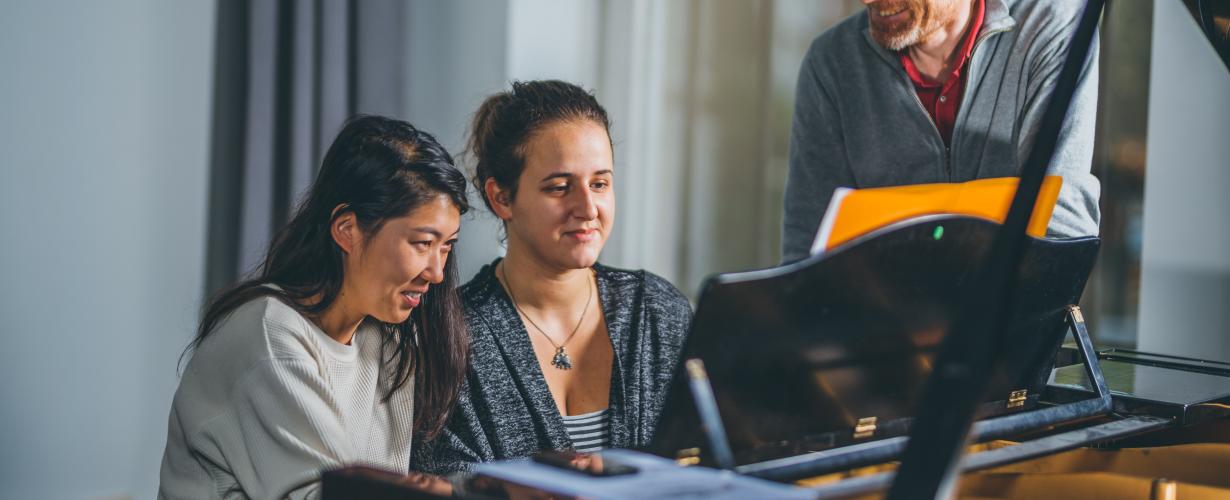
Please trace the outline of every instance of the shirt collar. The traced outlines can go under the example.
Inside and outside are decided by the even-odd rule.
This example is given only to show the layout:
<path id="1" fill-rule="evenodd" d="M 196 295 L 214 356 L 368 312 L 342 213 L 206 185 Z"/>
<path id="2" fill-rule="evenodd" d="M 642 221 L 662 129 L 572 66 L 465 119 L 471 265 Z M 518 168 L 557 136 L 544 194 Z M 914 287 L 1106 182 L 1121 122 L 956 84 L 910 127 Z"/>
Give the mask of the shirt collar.
<path id="1" fill-rule="evenodd" d="M 983 0 L 984 6 L 984 17 L 978 32 L 982 34 L 1010 30 L 1015 28 L 1016 22 L 1011 13 L 1012 5 L 1016 0 Z M 870 35 L 868 15 L 865 8 L 862 13 L 858 14 L 862 19 L 864 40 L 886 62 L 890 64 L 898 64 L 899 58 L 896 53 L 883 48 Z"/>
<path id="2" fill-rule="evenodd" d="M 956 49 L 956 58 L 947 81 L 954 81 L 960 78 L 961 72 L 969 58 L 978 36 L 982 31 L 983 23 L 985 16 L 985 0 L 975 0 L 968 28 L 963 39 Z M 908 50 L 902 49 L 898 54 L 903 68 L 915 86 L 927 88 L 939 87 L 943 84 L 931 80 L 922 74 L 909 56 Z"/>

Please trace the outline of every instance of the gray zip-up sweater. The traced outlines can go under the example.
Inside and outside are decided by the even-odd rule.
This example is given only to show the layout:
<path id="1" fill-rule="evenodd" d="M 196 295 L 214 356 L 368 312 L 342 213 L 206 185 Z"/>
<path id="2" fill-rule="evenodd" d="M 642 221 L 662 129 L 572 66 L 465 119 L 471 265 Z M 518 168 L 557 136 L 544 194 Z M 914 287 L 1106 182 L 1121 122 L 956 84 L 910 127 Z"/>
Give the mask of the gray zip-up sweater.
<path id="1" fill-rule="evenodd" d="M 524 326 L 494 272 L 497 261 L 485 267 L 460 290 L 471 338 L 471 365 L 457 405 L 444 432 L 430 443 L 416 444 L 410 469 L 438 474 L 468 471 L 471 463 L 528 456 L 539 450 L 565 450 L 573 447 L 560 414 L 550 392 Z M 691 321 L 691 306 L 685 297 L 669 282 L 647 271 L 627 271 L 595 264 L 599 298 L 614 353 L 610 398 L 610 447 L 635 448 L 649 445 Z"/>
<path id="2" fill-rule="evenodd" d="M 833 192 L 838 187 L 862 188 L 927 183 L 960 182 L 981 178 L 1017 176 L 1034 141 L 1034 136 L 1068 51 L 1068 46 L 1084 2 L 1076 0 L 986 0 L 984 20 L 967 66 L 966 86 L 948 149 L 932 120 L 921 104 L 897 54 L 880 47 L 870 36 L 866 11 L 850 17 L 818 37 L 811 46 L 799 72 L 784 205 L 783 260 L 789 263 L 806 257 Z M 1057 236 L 1097 235 L 1100 185 L 1090 172 L 1097 99 L 1096 44 L 1073 99 L 1049 173 L 1063 176 L 1063 187 L 1047 233 Z"/>

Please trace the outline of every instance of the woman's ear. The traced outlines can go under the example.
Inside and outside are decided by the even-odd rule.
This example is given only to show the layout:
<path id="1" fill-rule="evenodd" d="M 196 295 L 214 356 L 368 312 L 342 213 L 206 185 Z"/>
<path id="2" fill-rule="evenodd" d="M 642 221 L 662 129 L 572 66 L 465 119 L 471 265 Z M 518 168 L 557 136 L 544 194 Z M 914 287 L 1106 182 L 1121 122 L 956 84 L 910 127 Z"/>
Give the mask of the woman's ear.
<path id="1" fill-rule="evenodd" d="M 493 178 L 488 178 L 484 184 L 484 192 L 496 216 L 505 222 L 512 218 L 511 203 L 511 191 L 501 188 Z"/>
<path id="2" fill-rule="evenodd" d="M 361 230 L 357 227 L 357 220 L 354 212 L 345 212 L 339 216 L 335 216 L 330 225 L 330 229 L 331 235 L 336 244 L 341 248 L 343 252 L 348 254 L 353 253 L 361 242 L 362 238 Z M 345 204 L 336 206 L 333 212 L 334 214 L 346 208 Z"/>

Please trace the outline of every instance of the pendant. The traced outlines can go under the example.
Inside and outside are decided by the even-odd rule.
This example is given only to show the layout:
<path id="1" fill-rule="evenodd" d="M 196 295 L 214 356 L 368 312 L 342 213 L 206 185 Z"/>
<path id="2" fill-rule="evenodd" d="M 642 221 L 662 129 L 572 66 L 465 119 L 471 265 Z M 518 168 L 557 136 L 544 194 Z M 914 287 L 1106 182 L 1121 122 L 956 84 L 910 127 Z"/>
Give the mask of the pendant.
<path id="1" fill-rule="evenodd" d="M 551 362 L 552 365 L 558 369 L 564 370 L 568 370 L 572 368 L 571 358 L 564 352 L 564 347 L 557 347 L 557 350 Z"/>

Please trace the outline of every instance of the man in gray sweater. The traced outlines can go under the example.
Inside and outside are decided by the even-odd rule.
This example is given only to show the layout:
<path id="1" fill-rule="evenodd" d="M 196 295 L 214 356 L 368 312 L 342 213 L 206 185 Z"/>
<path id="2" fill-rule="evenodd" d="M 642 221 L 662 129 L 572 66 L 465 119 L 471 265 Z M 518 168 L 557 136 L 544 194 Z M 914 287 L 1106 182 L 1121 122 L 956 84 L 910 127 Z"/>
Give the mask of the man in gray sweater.
<path id="1" fill-rule="evenodd" d="M 790 262 L 806 258 L 833 191 L 839 187 L 863 188 L 928 183 L 959 182 L 982 178 L 1017 176 L 1027 156 L 1068 51 L 1068 46 L 1084 2 L 1077 0 L 864 0 L 868 9 L 849 18 L 819 36 L 810 47 L 799 73 L 789 157 L 789 171 L 784 202 L 783 261 Z M 1097 98 L 1097 45 L 1082 73 L 1048 173 L 1063 176 L 1063 186 L 1047 234 L 1055 236 L 1097 235 L 1099 219 L 1099 181 L 1090 173 Z"/>

